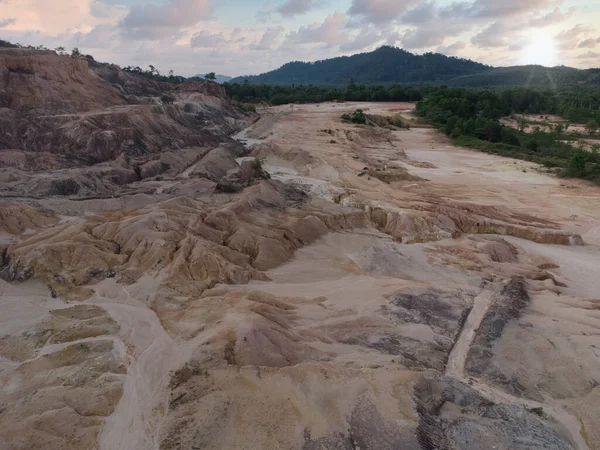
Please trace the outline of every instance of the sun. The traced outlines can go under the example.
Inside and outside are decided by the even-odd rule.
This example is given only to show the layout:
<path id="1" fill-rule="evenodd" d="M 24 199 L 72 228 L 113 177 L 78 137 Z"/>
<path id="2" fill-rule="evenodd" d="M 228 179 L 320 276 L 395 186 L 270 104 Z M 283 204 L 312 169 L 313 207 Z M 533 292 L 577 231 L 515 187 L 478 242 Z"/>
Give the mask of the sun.
<path id="1" fill-rule="evenodd" d="M 559 62 L 559 57 L 556 43 L 552 35 L 544 32 L 536 31 L 528 38 L 529 44 L 522 50 L 521 57 L 521 63 L 525 65 L 534 64 L 542 65 L 548 67 L 556 66 Z"/>

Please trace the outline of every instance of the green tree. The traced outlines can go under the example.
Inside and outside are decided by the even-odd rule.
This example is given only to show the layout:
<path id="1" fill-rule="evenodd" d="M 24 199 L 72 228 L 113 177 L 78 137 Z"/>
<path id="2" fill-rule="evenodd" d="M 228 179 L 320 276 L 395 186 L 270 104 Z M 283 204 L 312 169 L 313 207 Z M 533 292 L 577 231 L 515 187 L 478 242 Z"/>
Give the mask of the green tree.
<path id="1" fill-rule="evenodd" d="M 71 56 L 73 58 L 83 58 L 83 55 L 77 47 L 76 47 L 72 49 Z"/>
<path id="2" fill-rule="evenodd" d="M 205 75 L 205 79 L 212 81 L 214 81 L 216 80 L 216 76 L 215 72 L 210 72 Z"/>
<path id="3" fill-rule="evenodd" d="M 598 123 L 594 119 L 590 119 L 585 125 L 586 130 L 591 134 L 594 134 L 599 127 Z"/>
<path id="4" fill-rule="evenodd" d="M 534 151 L 534 152 L 538 150 L 538 145 L 537 140 L 533 139 L 531 139 L 527 144 L 527 148 L 532 151 Z"/>
<path id="5" fill-rule="evenodd" d="M 582 174 L 585 170 L 586 159 L 586 155 L 583 151 L 579 151 L 574 153 L 570 161 L 569 166 L 570 171 L 575 174 Z"/>

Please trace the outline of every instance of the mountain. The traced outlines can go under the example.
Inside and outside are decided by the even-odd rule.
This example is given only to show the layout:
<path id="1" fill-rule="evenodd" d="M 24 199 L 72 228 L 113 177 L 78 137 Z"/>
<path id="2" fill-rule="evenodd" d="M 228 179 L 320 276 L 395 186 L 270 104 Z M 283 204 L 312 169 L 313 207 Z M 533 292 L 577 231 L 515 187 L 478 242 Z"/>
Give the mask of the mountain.
<path id="1" fill-rule="evenodd" d="M 216 79 L 215 81 L 220 84 L 224 83 L 229 82 L 234 78 L 232 77 L 220 74 L 216 74 Z M 190 78 L 200 78 L 204 79 L 204 78 L 206 74 L 197 74 Z"/>
<path id="2" fill-rule="evenodd" d="M 591 69 L 583 70 L 562 66 L 550 68 L 539 66 L 492 67 L 466 59 L 451 57 L 435 53 L 417 55 L 396 47 L 384 46 L 372 52 L 345 57 L 338 57 L 315 62 L 290 62 L 277 69 L 260 75 L 238 77 L 231 80 L 232 83 L 242 83 L 246 80 L 253 84 L 272 84 L 277 85 L 308 84 L 334 86 L 346 86 L 351 80 L 364 84 L 443 84 L 461 86 L 521 86 L 525 85 L 553 87 L 557 85 L 580 84 L 600 84 L 600 69 Z"/>
<path id="3" fill-rule="evenodd" d="M 416 83 L 440 83 L 459 76 L 475 74 L 486 70 L 491 67 L 473 61 L 432 53 L 427 53 L 423 55 L 416 55 L 399 48 L 384 46 L 370 53 L 362 53 L 347 57 L 340 57 L 314 62 L 291 62 L 284 65 L 279 69 L 256 76 L 234 78 L 231 82 L 242 82 L 246 79 L 255 84 L 293 84 L 306 83 L 324 85 L 345 85 L 353 78 L 357 83 L 370 84 Z"/>

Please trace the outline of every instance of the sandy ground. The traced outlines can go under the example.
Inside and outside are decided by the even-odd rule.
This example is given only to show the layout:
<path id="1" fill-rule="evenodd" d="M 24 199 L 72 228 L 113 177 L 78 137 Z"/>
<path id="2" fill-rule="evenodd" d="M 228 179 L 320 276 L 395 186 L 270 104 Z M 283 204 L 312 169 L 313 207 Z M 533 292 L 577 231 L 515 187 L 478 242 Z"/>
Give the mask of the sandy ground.
<path id="1" fill-rule="evenodd" d="M 195 190 L 194 163 L 172 179 L 151 181 L 157 197 L 142 195 L 77 203 L 49 198 L 43 205 L 58 212 L 57 235 L 49 229 L 2 235 L 4 245 L 34 237 L 36 258 L 61 259 L 60 250 L 42 251 L 68 235 L 69 242 L 93 242 L 95 252 L 62 266 L 63 279 L 78 268 L 113 264 L 110 275 L 72 285 L 52 297 L 56 274 L 38 269 L 34 280 L 1 284 L 0 349 L 0 434 L 12 448 L 83 448 L 152 450 L 183 449 L 275 449 L 512 448 L 600 449 L 600 387 L 600 313 L 600 188 L 580 181 L 553 178 L 532 164 L 456 148 L 433 129 L 383 130 L 341 123 L 340 116 L 359 107 L 369 114 L 412 116 L 413 104 L 333 103 L 274 107 L 261 111 L 261 119 L 235 137 L 250 147 L 274 180 L 307 193 L 301 202 L 288 190 L 283 204 L 264 182 L 232 196 L 207 194 L 211 184 Z M 505 289 L 516 280 L 525 280 L 519 298 Z M 16 433 L 22 423 L 37 431 L 25 439 Z M 439 408 L 428 409 L 440 389 L 445 394 Z M 81 405 L 90 397 L 109 399 L 85 409 Z M 54 312 L 74 306 L 97 309 L 74 310 L 66 317 Z M 96 253 L 118 245 L 117 253 Z M 84 355 L 69 359 L 64 352 Z M 61 413 L 47 418 L 54 408 Z"/>

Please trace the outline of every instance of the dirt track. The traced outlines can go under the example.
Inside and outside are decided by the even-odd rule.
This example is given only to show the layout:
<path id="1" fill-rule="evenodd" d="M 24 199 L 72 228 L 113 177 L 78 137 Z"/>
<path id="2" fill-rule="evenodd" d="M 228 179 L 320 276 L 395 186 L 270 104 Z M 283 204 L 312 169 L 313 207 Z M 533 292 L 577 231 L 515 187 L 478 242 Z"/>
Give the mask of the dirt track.
<path id="1" fill-rule="evenodd" d="M 212 194 L 213 186 L 194 172 L 201 160 L 170 178 L 148 181 L 157 195 L 83 202 L 91 211 L 80 221 L 56 225 L 57 233 L 45 222 L 16 239 L 25 243 L 10 251 L 14 272 L 32 264 L 37 278 L 56 289 L 68 304 L 53 298 L 38 280 L 3 285 L 3 307 L 13 311 L 0 325 L 0 435 L 10 440 L 9 448 L 58 448 L 145 449 L 391 449 L 464 448 L 600 449 L 600 340 L 600 277 L 595 276 L 600 267 L 600 188 L 578 181 L 557 179 L 537 171 L 533 164 L 455 148 L 433 129 L 391 130 L 342 124 L 339 116 L 360 106 L 369 114 L 411 116 L 412 104 L 342 104 L 280 106 L 262 111 L 260 120 L 238 135 L 264 163 L 273 180 L 260 182 L 239 194 Z M 44 205 L 60 213 L 74 209 L 70 200 L 49 199 Z M 75 310 L 68 319 L 51 312 L 74 306 L 97 307 L 101 310 Z M 57 342 L 79 356 L 73 359 L 52 351 Z M 23 439 L 16 434 L 24 421 L 36 432 Z M 18 296 L 27 297 L 28 313 L 16 311 Z M 72 248 L 89 243 L 89 254 L 76 256 Z M 81 406 L 92 396 L 107 398 L 106 403 Z M 49 402 L 60 412 L 50 418 Z M 102 266 L 102 276 L 86 276 Z"/>

